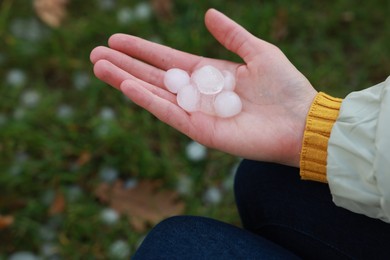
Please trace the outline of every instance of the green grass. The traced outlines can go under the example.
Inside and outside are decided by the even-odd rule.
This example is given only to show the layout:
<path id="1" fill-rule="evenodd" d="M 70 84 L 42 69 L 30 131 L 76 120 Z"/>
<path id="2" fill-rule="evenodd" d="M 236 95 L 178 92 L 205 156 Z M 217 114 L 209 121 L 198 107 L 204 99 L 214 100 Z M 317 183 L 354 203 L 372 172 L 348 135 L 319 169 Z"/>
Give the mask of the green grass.
<path id="1" fill-rule="evenodd" d="M 99 173 L 103 167 L 113 167 L 122 179 L 162 179 L 166 188 L 175 189 L 180 176 L 187 175 L 194 183 L 192 194 L 182 196 L 186 204 L 186 214 L 202 215 L 239 225 L 239 220 L 234 204 L 232 189 L 221 189 L 224 194 L 222 202 L 216 205 L 203 203 L 202 196 L 207 188 L 213 186 L 222 187 L 238 159 L 217 151 L 209 150 L 205 159 L 194 163 L 186 157 L 185 150 L 190 140 L 162 123 L 126 99 L 117 91 L 99 81 L 93 75 L 88 53 L 97 45 L 104 45 L 111 34 L 118 32 L 129 33 L 160 42 L 178 49 L 205 56 L 239 61 L 238 57 L 222 48 L 209 34 L 203 25 L 203 14 L 210 6 L 221 10 L 244 26 L 253 34 L 279 46 L 317 89 L 342 97 L 352 91 L 362 89 L 384 80 L 390 73 L 390 21 L 388 17 L 390 5 L 387 0 L 363 1 L 358 4 L 353 0 L 343 1 L 257 1 L 253 0 L 237 1 L 218 0 L 206 1 L 175 1 L 171 19 L 164 19 L 153 14 L 147 19 L 136 19 L 127 24 L 118 23 L 117 13 L 124 8 L 134 8 L 141 2 L 118 0 L 110 10 L 100 9 L 98 0 L 70 1 L 67 19 L 59 29 L 52 29 L 40 21 L 33 11 L 31 1 L 3 0 L 0 4 L 0 139 L 0 214 L 15 216 L 14 225 L 0 231 L 0 259 L 19 251 L 30 251 L 40 256 L 44 244 L 53 244 L 57 254 L 66 259 L 104 259 L 110 257 L 110 245 L 119 238 L 129 243 L 132 253 L 146 232 L 136 233 L 124 218 L 114 225 L 102 225 L 99 213 L 107 206 L 98 203 L 93 193 L 94 187 L 100 180 Z M 48 211 L 54 193 L 59 190 L 66 194 L 75 189 L 81 193 L 75 198 L 68 195 L 66 210 L 57 216 L 49 216 Z M 20 72 L 26 79 L 15 86 L 8 79 L 12 71 Z M 82 154 L 91 156 L 87 163 L 77 163 Z M 103 118 L 106 113 L 114 114 L 114 118 Z"/>

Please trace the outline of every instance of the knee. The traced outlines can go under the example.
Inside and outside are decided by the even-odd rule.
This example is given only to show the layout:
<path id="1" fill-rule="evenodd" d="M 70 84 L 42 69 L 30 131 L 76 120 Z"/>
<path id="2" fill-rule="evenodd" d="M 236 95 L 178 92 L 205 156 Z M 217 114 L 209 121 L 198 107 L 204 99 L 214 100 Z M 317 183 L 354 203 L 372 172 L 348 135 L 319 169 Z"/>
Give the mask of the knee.
<path id="1" fill-rule="evenodd" d="M 133 259 L 146 259 L 155 258 L 163 252 L 167 253 L 170 252 L 174 252 L 176 248 L 180 241 L 185 237 L 185 233 L 183 225 L 187 222 L 188 217 L 176 216 L 165 219 L 157 224 L 148 234 L 143 241 L 133 257 Z"/>
<path id="2" fill-rule="evenodd" d="M 151 230 L 142 243 L 135 254 L 133 259 L 148 259 L 157 257 L 161 259 L 162 254 L 165 256 L 174 256 L 180 252 L 185 253 L 192 248 L 199 248 L 200 244 L 199 238 L 207 234 L 213 225 L 212 221 L 202 217 L 188 216 L 175 216 L 164 220 L 158 224 Z M 173 257 L 162 257 L 164 259 L 170 259 Z"/>
<path id="3" fill-rule="evenodd" d="M 166 219 L 157 224 L 150 232 L 147 237 L 148 238 L 153 240 L 164 241 L 166 242 L 171 241 L 178 241 L 182 239 L 187 239 L 190 233 L 195 233 L 191 235 L 196 235 L 197 232 L 202 233 L 207 225 L 207 219 L 202 217 L 190 216 L 175 216 Z"/>
<path id="4" fill-rule="evenodd" d="M 181 233 L 180 230 L 184 229 L 184 226 L 189 222 L 191 217 L 187 216 L 174 216 L 166 219 L 157 224 L 152 230 L 149 235 L 161 234 L 168 235 L 169 233 L 170 237 L 173 233 Z"/>

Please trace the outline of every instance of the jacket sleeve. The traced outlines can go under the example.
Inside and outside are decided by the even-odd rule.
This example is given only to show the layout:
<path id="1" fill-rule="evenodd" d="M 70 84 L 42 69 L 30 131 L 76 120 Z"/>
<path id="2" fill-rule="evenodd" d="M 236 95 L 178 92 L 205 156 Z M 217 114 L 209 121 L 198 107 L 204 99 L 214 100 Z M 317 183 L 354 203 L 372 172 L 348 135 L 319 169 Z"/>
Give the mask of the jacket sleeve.
<path id="1" fill-rule="evenodd" d="M 342 102 L 342 99 L 332 97 L 324 93 L 320 92 L 316 96 L 311 106 L 307 116 L 300 158 L 300 174 L 303 180 L 312 180 L 322 182 L 327 182 L 326 176 L 327 154 L 328 142 L 332 128 L 338 116 L 340 107 Z"/>
<path id="2" fill-rule="evenodd" d="M 377 218 L 390 223 L 390 76 L 386 81 L 371 88 L 349 94 L 342 102 L 338 117 L 334 124 L 328 141 L 326 175 L 335 204 L 357 213 L 365 214 L 370 217 Z"/>

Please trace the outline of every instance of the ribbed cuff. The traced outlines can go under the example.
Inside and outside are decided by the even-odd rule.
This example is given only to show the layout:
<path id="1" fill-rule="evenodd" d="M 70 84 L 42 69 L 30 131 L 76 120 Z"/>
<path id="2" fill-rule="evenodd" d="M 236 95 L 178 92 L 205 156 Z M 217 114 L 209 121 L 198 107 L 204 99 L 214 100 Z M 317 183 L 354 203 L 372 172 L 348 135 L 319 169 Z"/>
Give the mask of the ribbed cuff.
<path id="1" fill-rule="evenodd" d="M 342 99 L 332 97 L 320 91 L 315 98 L 312 104 L 307 117 L 302 146 L 300 161 L 300 174 L 302 179 L 323 182 L 327 183 L 326 174 L 327 150 L 328 142 L 333 125 L 338 117 L 339 111 L 341 105 Z"/>

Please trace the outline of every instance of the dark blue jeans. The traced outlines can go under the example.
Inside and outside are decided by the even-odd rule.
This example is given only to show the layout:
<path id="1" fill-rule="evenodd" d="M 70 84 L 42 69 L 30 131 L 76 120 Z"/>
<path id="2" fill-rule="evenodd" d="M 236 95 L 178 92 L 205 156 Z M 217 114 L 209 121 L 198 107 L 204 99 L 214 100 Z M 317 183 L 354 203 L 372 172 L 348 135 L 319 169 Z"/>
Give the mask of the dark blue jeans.
<path id="1" fill-rule="evenodd" d="M 301 180 L 299 176 L 299 169 L 276 164 L 244 160 L 237 171 L 235 182 L 235 192 L 237 205 L 244 229 L 206 218 L 187 216 L 170 218 L 157 225 L 147 236 L 135 255 L 135 259 L 293 259 L 298 257 L 305 259 L 390 259 L 390 225 L 379 220 L 369 218 L 335 206 L 332 201 L 329 189 L 326 184 Z"/>

